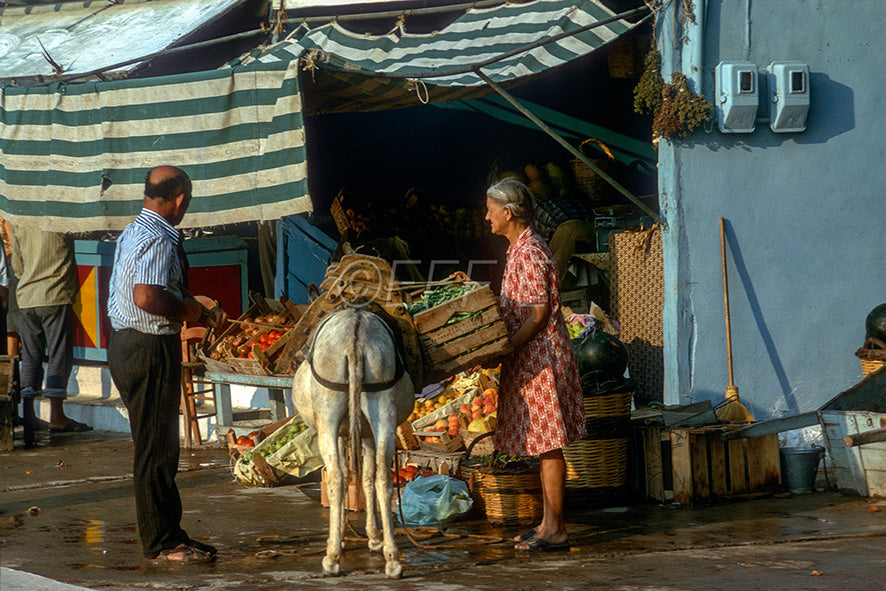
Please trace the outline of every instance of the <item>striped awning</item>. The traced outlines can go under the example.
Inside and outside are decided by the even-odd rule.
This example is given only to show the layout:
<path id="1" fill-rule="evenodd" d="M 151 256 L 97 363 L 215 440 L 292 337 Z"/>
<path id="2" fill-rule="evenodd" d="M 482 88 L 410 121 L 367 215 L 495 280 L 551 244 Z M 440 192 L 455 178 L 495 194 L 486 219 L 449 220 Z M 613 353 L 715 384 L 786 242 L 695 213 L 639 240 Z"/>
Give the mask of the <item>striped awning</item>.
<path id="1" fill-rule="evenodd" d="M 164 77 L 41 87 L 5 87 L 0 96 L 0 211 L 13 223 L 38 224 L 47 229 L 62 231 L 120 230 L 141 210 L 145 172 L 156 165 L 171 164 L 183 168 L 194 181 L 194 196 L 182 227 L 207 227 L 250 220 L 271 219 L 311 210 L 306 177 L 305 139 L 296 61 Z"/>
<path id="2" fill-rule="evenodd" d="M 539 0 L 471 10 L 434 34 L 414 35 L 402 28 L 382 36 L 357 35 L 334 23 L 312 29 L 300 28 L 290 38 L 220 70 L 165 77 L 31 87 L 3 87 L 0 95 L 0 211 L 14 223 L 33 224 L 60 231 L 120 230 L 139 212 L 142 202 L 142 184 L 147 170 L 161 163 L 183 167 L 194 181 L 194 197 L 182 227 L 201 227 L 255 220 L 267 220 L 312 210 L 308 191 L 303 113 L 390 109 L 425 102 L 477 97 L 490 92 L 470 67 L 485 63 L 481 71 L 503 86 L 519 83 L 587 54 L 630 30 L 636 24 L 617 19 L 596 0 Z M 606 23 L 543 45 L 531 45 L 602 22 Z"/>
<path id="3" fill-rule="evenodd" d="M 372 36 L 351 32 L 336 21 L 312 29 L 303 24 L 287 40 L 245 59 L 268 63 L 302 57 L 305 112 L 311 114 L 351 111 L 385 110 L 431 102 L 476 98 L 493 92 L 471 68 L 483 63 L 482 72 L 505 88 L 524 82 L 588 54 L 631 30 L 642 20 L 638 18 L 631 22 L 621 19 L 597 0 L 537 0 L 523 3 L 508 3 L 485 9 L 471 8 L 442 30 L 427 34 L 409 34 L 408 20 L 386 35 Z M 640 16 L 647 10 L 639 8 L 633 15 Z M 560 40 L 540 44 L 561 35 Z"/>

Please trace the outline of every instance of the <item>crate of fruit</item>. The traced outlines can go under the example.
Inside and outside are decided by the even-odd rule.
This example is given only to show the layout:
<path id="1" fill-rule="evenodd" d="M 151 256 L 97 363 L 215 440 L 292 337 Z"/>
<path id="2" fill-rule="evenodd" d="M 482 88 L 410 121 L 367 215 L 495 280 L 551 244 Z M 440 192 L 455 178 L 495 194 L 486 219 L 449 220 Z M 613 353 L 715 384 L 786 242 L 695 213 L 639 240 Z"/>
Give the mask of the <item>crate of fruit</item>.
<path id="1" fill-rule="evenodd" d="M 302 312 L 301 308 L 284 299 L 279 301 L 257 297 L 251 307 L 238 319 L 231 321 L 230 325 L 213 341 L 197 353 L 199 357 L 209 370 L 257 375 L 274 375 L 274 363 L 288 340 L 289 333 Z"/>
<path id="2" fill-rule="evenodd" d="M 512 351 L 511 344 L 494 295 L 489 287 L 470 283 L 446 285 L 427 289 L 418 301 L 409 307 L 422 346 L 425 363 L 430 372 L 440 375 L 452 375 Z"/>

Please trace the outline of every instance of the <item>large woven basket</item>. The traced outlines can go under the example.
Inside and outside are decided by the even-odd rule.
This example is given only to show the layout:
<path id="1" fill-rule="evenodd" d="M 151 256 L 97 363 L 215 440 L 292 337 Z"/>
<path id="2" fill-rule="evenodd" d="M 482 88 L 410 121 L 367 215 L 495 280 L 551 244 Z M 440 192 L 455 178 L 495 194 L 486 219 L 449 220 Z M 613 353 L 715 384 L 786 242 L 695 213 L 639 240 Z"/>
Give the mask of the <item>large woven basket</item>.
<path id="1" fill-rule="evenodd" d="M 563 449 L 564 456 L 566 463 L 566 487 L 572 489 L 600 489 L 600 492 L 613 492 L 622 488 L 626 482 L 628 437 L 607 439 L 585 439 L 574 442 Z"/>
<path id="2" fill-rule="evenodd" d="M 563 450 L 566 467 L 566 484 L 568 489 L 581 490 L 585 495 L 589 494 L 601 498 L 615 494 L 623 489 L 626 483 L 628 436 L 632 394 L 629 381 L 618 381 L 599 382 L 595 389 L 588 379 L 583 378 L 584 393 L 583 404 L 588 431 L 586 438 L 566 446 Z"/>
<path id="3" fill-rule="evenodd" d="M 537 468 L 523 473 L 506 473 L 501 469 L 467 465 L 472 450 L 470 446 L 466 453 L 466 460 L 461 467 L 462 478 L 467 481 L 474 500 L 474 506 L 485 513 L 489 523 L 509 525 L 537 523 L 543 515 L 543 507 L 540 474 Z M 491 432 L 483 436 L 492 436 Z"/>

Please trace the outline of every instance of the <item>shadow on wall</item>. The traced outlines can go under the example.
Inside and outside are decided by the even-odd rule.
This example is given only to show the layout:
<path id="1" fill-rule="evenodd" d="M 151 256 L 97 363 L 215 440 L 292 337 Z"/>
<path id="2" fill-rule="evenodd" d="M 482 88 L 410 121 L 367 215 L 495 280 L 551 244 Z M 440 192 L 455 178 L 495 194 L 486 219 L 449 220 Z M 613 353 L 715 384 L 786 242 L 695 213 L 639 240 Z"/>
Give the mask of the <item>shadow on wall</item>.
<path id="1" fill-rule="evenodd" d="M 770 331 L 763 316 L 759 300 L 757 296 L 749 273 L 744 261 L 740 246 L 730 222 L 725 220 L 725 232 L 728 251 L 732 257 L 735 269 L 740 279 L 740 285 L 744 288 L 748 303 L 755 323 L 783 395 L 788 415 L 799 413 L 799 408 L 785 369 L 780 358 Z"/>
<path id="2" fill-rule="evenodd" d="M 785 137 L 781 140 L 792 139 L 799 145 L 823 143 L 834 137 L 855 129 L 854 92 L 850 87 L 834 81 L 822 73 L 810 72 L 810 107 L 807 119 L 807 131 L 799 134 L 772 134 Z"/>

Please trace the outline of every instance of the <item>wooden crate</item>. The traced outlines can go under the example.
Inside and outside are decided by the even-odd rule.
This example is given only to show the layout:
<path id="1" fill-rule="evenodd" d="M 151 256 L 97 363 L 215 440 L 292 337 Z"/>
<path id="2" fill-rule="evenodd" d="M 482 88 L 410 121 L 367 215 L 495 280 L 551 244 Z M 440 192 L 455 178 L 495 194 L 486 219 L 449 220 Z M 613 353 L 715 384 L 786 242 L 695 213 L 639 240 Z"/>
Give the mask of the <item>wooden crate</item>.
<path id="1" fill-rule="evenodd" d="M 819 418 L 830 458 L 829 470 L 838 489 L 845 494 L 869 497 L 886 497 L 886 441 L 873 442 L 850 447 L 845 444 L 844 437 L 880 429 L 886 428 L 886 414 L 867 411 L 819 411 Z"/>
<path id="2" fill-rule="evenodd" d="M 483 362 L 512 351 L 510 341 L 495 298 L 489 286 L 484 286 L 457 298 L 415 315 L 414 322 L 417 329 L 427 367 L 433 372 L 448 375 L 470 369 Z M 452 322 L 459 313 L 469 313 L 469 317 Z"/>
<path id="3" fill-rule="evenodd" d="M 228 336 L 243 330 L 243 324 L 231 323 L 218 337 L 203 350 L 198 352 L 198 357 L 209 370 L 254 375 L 272 375 L 276 374 L 273 359 L 285 346 L 291 336 L 289 330 L 264 352 L 257 346 L 261 335 L 276 329 L 268 324 L 250 337 L 245 344 L 252 349 L 253 359 L 235 357 L 228 355 L 219 360 L 212 359 L 210 356 L 219 343 Z M 252 305 L 238 320 L 274 313 L 283 315 L 283 324 L 290 328 L 295 325 L 303 310 L 298 306 L 286 300 L 279 301 L 257 297 Z"/>
<path id="4" fill-rule="evenodd" d="M 746 438 L 724 441 L 720 438 L 724 432 L 737 427 L 725 425 L 681 429 L 666 429 L 659 427 L 650 427 L 639 430 L 634 440 L 633 461 L 640 462 L 639 471 L 643 496 L 658 502 L 675 502 L 685 505 L 713 503 L 723 499 L 776 491 L 782 482 L 777 434 L 753 438 Z"/>

